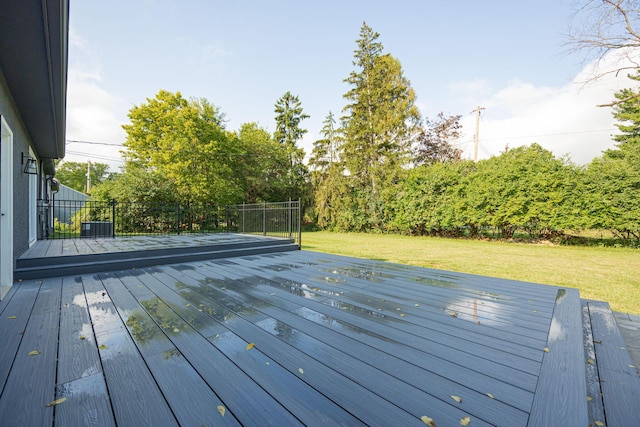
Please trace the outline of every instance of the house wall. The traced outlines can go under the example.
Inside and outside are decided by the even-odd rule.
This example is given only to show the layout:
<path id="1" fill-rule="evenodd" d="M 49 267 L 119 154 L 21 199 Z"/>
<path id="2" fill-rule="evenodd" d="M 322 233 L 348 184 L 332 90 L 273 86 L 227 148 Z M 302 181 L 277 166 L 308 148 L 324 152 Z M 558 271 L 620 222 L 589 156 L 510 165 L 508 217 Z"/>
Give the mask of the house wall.
<path id="1" fill-rule="evenodd" d="M 22 153 L 29 157 L 30 137 L 18 112 L 1 70 L 0 71 L 0 113 L 10 127 L 13 134 L 13 227 L 14 258 L 13 263 L 15 270 L 15 260 L 29 248 L 29 175 L 23 172 Z"/>

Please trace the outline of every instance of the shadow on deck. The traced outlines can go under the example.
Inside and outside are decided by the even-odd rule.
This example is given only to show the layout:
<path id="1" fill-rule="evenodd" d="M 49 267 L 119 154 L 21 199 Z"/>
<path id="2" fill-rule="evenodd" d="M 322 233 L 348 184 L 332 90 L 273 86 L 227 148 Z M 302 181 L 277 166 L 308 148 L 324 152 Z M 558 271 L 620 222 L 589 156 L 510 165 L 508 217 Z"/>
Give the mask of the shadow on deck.
<path id="1" fill-rule="evenodd" d="M 580 300 L 577 290 L 301 251 L 291 251 L 177 263 L 22 281 L 14 286 L 0 306 L 0 418 L 2 425 L 423 425 L 428 416 L 439 426 L 471 425 L 542 426 L 633 425 L 639 419 L 640 383 L 606 304 Z"/>

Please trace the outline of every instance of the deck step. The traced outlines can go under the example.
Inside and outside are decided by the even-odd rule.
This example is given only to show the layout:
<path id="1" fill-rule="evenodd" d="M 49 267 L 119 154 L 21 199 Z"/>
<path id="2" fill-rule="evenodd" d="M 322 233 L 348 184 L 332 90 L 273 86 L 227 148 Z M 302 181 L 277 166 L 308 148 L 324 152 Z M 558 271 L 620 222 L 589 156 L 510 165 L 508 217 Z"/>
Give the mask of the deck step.
<path id="1" fill-rule="evenodd" d="M 203 246 L 130 251 L 97 253 L 80 255 L 19 259 L 13 277 L 18 280 L 29 280 L 118 270 L 206 260 L 230 257 L 237 257 L 299 250 L 299 246 L 289 239 L 271 240 Z"/>
<path id="2" fill-rule="evenodd" d="M 588 386 L 587 391 L 589 398 L 589 422 L 594 425 L 599 421 L 610 427 L 636 425 L 640 419 L 640 377 L 637 372 L 613 314 L 607 302 L 582 300 L 585 328 L 585 348 L 587 360 L 586 369 Z"/>

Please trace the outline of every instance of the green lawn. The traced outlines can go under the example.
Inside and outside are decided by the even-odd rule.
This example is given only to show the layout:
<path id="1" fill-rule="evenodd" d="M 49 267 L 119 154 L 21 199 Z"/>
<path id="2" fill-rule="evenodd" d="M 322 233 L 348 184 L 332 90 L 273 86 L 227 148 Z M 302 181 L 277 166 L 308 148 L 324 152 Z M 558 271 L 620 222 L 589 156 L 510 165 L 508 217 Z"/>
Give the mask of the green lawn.
<path id="1" fill-rule="evenodd" d="M 349 233 L 305 232 L 302 236 L 302 249 L 419 266 L 517 280 L 578 288 L 582 298 L 605 301 L 609 302 L 613 310 L 640 314 L 640 250 L 627 248 L 609 248 L 524 244 L 489 241 Z"/>

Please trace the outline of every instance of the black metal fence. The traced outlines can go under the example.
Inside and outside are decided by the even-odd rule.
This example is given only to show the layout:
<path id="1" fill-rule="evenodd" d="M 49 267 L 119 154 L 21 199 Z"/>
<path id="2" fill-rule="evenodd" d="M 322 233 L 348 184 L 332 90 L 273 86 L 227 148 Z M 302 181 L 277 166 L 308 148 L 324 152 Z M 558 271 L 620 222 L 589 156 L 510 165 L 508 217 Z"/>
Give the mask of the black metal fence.
<path id="1" fill-rule="evenodd" d="M 232 232 L 294 239 L 299 246 L 301 237 L 301 216 L 300 201 L 219 206 L 204 204 L 163 204 L 108 202 L 67 200 L 38 201 L 40 216 L 43 220 L 42 239 L 57 239 L 109 237 L 157 234 L 208 233 Z"/>

